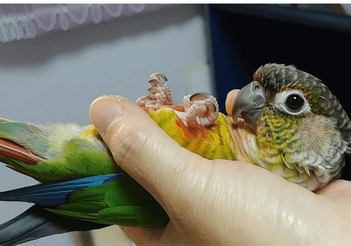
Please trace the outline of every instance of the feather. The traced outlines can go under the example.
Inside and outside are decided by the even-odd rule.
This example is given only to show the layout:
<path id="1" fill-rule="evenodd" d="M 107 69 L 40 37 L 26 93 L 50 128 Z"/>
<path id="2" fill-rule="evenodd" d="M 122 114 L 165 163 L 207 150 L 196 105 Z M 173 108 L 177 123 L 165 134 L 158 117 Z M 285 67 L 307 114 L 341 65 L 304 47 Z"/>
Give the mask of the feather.
<path id="1" fill-rule="evenodd" d="M 0 201 L 17 201 L 28 202 L 47 207 L 54 208 L 64 204 L 66 204 L 67 198 L 71 192 L 89 187 L 100 186 L 111 182 L 125 176 L 125 174 L 122 173 L 118 174 L 114 174 L 95 176 L 78 179 L 70 181 L 61 182 L 48 184 L 40 184 L 18 189 L 0 193 Z"/>
<path id="2" fill-rule="evenodd" d="M 34 205 L 23 213 L 11 220 L 1 225 L 0 226 L 0 246 L 10 246 L 19 244 L 44 237 L 46 236 L 74 231 L 84 231 L 103 228 L 109 225 L 93 223 L 92 222 L 74 219 L 68 217 L 63 219 L 62 216 L 46 211 L 42 206 Z"/>
<path id="3" fill-rule="evenodd" d="M 35 155 L 25 148 L 21 146 L 4 139 L 0 139 L 0 150 L 1 156 L 0 154 L 0 159 L 11 158 L 23 161 L 29 164 L 35 164 L 41 161 L 44 161 L 44 159 Z"/>

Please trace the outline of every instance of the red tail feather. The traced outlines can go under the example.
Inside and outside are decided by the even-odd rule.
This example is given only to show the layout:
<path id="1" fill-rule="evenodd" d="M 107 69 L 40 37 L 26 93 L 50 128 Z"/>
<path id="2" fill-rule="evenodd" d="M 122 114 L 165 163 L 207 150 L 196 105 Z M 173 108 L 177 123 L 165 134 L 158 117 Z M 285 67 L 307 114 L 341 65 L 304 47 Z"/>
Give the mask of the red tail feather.
<path id="1" fill-rule="evenodd" d="M 42 159 L 36 156 L 28 150 L 23 147 L 12 142 L 8 140 L 2 139 L 0 139 L 0 159 L 11 158 L 24 161 L 25 162 L 29 164 L 36 164 L 41 161 L 43 161 Z"/>

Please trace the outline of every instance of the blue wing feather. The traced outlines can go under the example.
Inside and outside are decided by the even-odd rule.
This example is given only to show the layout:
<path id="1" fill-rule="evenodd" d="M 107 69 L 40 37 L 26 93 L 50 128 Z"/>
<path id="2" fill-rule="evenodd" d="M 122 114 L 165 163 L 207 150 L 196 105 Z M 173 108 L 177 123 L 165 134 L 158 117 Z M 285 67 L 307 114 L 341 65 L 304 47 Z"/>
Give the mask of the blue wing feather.
<path id="1" fill-rule="evenodd" d="M 90 187 L 98 186 L 112 182 L 126 175 L 123 173 L 118 173 L 116 174 L 111 174 L 95 176 L 88 177 L 67 181 L 55 183 L 44 184 L 40 184 L 18 189 L 8 191 L 4 192 L 0 192 L 0 201 L 18 201 L 34 203 L 45 207 L 54 208 L 67 203 L 66 202 L 67 198 L 71 192 L 82 189 Z"/>
<path id="2" fill-rule="evenodd" d="M 12 246 L 51 235 L 74 231 L 84 231 L 102 228 L 108 226 L 107 225 L 65 217 L 64 219 L 60 216 L 54 213 L 49 212 L 42 207 L 37 205 L 34 205 L 22 214 L 7 222 L 0 225 L 0 246 Z"/>

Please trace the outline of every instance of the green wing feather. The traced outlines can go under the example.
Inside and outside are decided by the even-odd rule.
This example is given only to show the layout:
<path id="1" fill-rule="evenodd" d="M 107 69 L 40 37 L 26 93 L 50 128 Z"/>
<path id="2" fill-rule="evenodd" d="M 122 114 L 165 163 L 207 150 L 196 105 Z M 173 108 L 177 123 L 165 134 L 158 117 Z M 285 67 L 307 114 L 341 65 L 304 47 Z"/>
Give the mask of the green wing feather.
<path id="1" fill-rule="evenodd" d="M 50 211 L 63 215 L 104 224 L 116 224 L 129 226 L 148 227 L 154 227 L 165 226 L 169 219 L 167 215 L 160 205 L 156 201 L 146 190 L 135 181 L 128 176 L 107 184 L 100 186 L 87 188 L 75 191 L 70 194 L 67 200 L 67 204 L 62 205 L 54 209 L 48 209 Z"/>
<path id="2" fill-rule="evenodd" d="M 105 145 L 98 136 L 93 134 L 88 139 L 82 138 L 82 134 L 89 129 L 73 124 L 60 124 L 36 125 L 17 122 L 0 122 L 0 138 L 9 140 L 23 148 L 18 151 L 27 155 L 28 159 L 33 158 L 33 163 L 29 163 L 26 159 L 18 159 L 6 156 L 0 160 L 17 171 L 32 177 L 41 182 L 64 181 L 84 177 L 122 172 L 122 170 L 113 160 Z"/>

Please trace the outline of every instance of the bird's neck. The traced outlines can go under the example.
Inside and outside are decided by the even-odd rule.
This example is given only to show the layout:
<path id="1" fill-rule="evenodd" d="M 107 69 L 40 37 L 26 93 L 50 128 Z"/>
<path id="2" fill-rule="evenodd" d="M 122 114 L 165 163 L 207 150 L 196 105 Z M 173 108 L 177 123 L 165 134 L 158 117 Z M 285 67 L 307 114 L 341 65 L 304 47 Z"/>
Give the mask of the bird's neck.
<path id="1" fill-rule="evenodd" d="M 233 141 L 236 153 L 237 160 L 251 163 L 266 169 L 281 176 L 290 181 L 298 184 L 311 190 L 315 189 L 316 185 L 317 185 L 309 174 L 307 166 L 300 165 L 295 159 L 294 151 L 298 151 L 303 148 L 303 144 L 301 140 L 301 133 L 297 130 L 300 119 L 298 118 L 264 114 L 257 125 L 256 132 L 252 131 L 248 125 L 243 121 L 239 121 L 237 125 L 233 125 L 232 130 Z"/>

